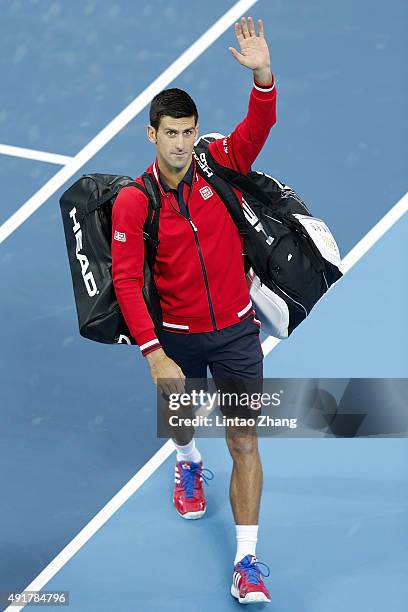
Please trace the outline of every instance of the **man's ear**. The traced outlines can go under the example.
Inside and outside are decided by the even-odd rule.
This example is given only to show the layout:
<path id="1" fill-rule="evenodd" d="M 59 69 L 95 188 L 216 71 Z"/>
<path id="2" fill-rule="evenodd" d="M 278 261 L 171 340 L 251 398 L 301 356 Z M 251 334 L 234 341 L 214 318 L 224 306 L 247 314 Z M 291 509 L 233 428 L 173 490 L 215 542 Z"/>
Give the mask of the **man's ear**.
<path id="1" fill-rule="evenodd" d="M 199 124 L 197 123 L 195 127 L 195 132 L 194 145 L 196 145 L 199 138 Z"/>
<path id="2" fill-rule="evenodd" d="M 154 144 L 158 143 L 157 142 L 157 134 L 156 130 L 153 126 L 149 125 L 147 127 L 147 136 L 150 142 Z"/>

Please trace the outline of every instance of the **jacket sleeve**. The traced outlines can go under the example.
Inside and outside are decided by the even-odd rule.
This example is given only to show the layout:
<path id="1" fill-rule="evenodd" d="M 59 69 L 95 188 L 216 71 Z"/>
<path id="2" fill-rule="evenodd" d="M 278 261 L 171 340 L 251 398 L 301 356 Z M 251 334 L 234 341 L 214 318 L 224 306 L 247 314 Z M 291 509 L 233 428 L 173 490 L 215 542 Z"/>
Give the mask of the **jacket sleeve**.
<path id="1" fill-rule="evenodd" d="M 255 81 L 250 96 L 248 109 L 246 117 L 236 127 L 228 137 L 215 140 L 209 144 L 209 151 L 217 162 L 245 174 L 250 170 L 252 164 L 260 152 L 268 136 L 271 129 L 276 122 L 276 90 L 273 76 L 272 82 L 266 85 L 260 84 Z"/>
<path id="2" fill-rule="evenodd" d="M 148 209 L 147 198 L 137 189 L 130 187 L 121 189 L 114 203 L 112 211 L 112 278 L 115 291 L 118 302 L 130 332 L 144 356 L 161 346 L 155 334 L 153 321 L 150 316 L 142 294 L 142 290 L 144 282 L 144 253 L 143 226 L 146 219 Z"/>

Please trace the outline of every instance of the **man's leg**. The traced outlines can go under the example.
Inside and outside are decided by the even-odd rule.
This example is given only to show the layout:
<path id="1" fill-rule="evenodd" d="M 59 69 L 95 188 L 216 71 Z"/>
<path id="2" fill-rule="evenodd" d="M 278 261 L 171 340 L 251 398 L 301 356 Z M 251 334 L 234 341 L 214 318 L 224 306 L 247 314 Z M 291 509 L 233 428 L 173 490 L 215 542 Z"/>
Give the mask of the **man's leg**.
<path id="1" fill-rule="evenodd" d="M 177 448 L 179 446 L 181 447 L 190 444 L 194 439 L 194 435 L 195 431 L 193 426 L 180 426 L 176 424 L 172 425 L 171 418 L 175 416 L 182 418 L 188 418 L 192 416 L 192 411 L 187 408 L 189 407 L 182 407 L 175 409 L 170 407 L 170 401 L 163 396 L 162 403 L 162 408 L 161 412 L 164 426 L 169 436 L 173 441 Z"/>
<path id="2" fill-rule="evenodd" d="M 230 500 L 236 525 L 257 525 L 258 521 L 263 477 L 262 467 L 259 454 L 255 427 L 242 427 L 226 426 L 226 440 L 233 462 L 233 466 L 230 484 Z"/>
<path id="3" fill-rule="evenodd" d="M 172 439 L 176 449 L 175 482 L 173 493 L 173 500 L 176 510 L 183 518 L 190 519 L 200 518 L 206 512 L 206 502 L 202 484 L 203 480 L 203 467 L 201 454 L 196 446 L 194 435 L 194 426 L 178 426 L 178 419 L 173 427 L 169 420 L 170 415 L 185 418 L 194 416 L 194 411 L 187 407 L 179 407 L 175 410 L 170 410 L 168 401 L 163 401 L 163 418 L 169 435 Z M 207 380 L 207 364 L 200 350 L 198 334 L 180 334 L 162 331 L 159 338 L 165 353 L 179 365 L 186 378 L 186 392 L 191 393 L 203 379 Z"/>
<path id="4" fill-rule="evenodd" d="M 270 594 L 261 577 L 270 573 L 263 573 L 261 567 L 268 567 L 263 564 L 259 565 L 256 555 L 256 550 L 258 531 L 258 521 L 263 479 L 262 467 L 259 455 L 256 431 L 256 425 L 240 426 L 226 426 L 226 440 L 233 462 L 233 466 L 230 484 L 230 500 L 235 522 L 237 546 L 234 563 L 233 579 L 230 593 L 242 603 L 270 602 Z"/>
<path id="5" fill-rule="evenodd" d="M 178 364 L 186 377 L 186 392 L 189 393 L 195 388 L 194 379 L 207 379 L 207 365 L 205 359 L 200 353 L 200 350 L 198 334 L 179 334 L 165 330 L 161 330 L 158 337 L 166 354 Z M 162 416 L 168 432 L 174 443 L 177 451 L 177 460 L 194 461 L 200 461 L 201 457 L 196 448 L 195 449 L 194 427 L 190 426 L 170 426 L 169 417 L 176 415 L 182 417 L 186 417 L 193 416 L 190 411 L 186 408 L 181 407 L 176 410 L 170 410 L 168 401 L 163 401 L 163 405 Z"/>
<path id="6" fill-rule="evenodd" d="M 259 336 L 260 332 L 254 316 L 251 316 L 237 324 L 219 331 L 212 342 L 209 365 L 215 384 L 222 394 L 220 410 L 226 418 L 243 417 L 256 419 L 259 412 L 245 405 L 244 396 L 262 393 L 263 379 L 263 354 Z M 233 462 L 230 486 L 230 500 L 237 530 L 237 556 L 247 546 L 247 554 L 254 554 L 255 549 L 262 485 L 262 467 L 259 455 L 256 431 L 256 425 L 238 426 L 226 425 L 226 440 Z M 251 529 L 244 529 L 244 526 L 251 526 Z"/>
<path id="7" fill-rule="evenodd" d="M 175 446 L 177 455 L 176 456 L 177 461 L 190 462 L 190 461 L 198 463 L 202 460 L 201 455 L 196 445 L 194 436 L 195 430 L 193 426 L 180 426 L 171 424 L 171 419 L 175 414 L 179 417 L 184 418 L 190 418 L 193 416 L 193 412 L 186 407 L 175 411 L 169 408 L 169 401 L 166 401 L 163 397 L 163 403 L 162 416 L 163 422 L 169 436 L 172 440 Z"/>
<path id="8" fill-rule="evenodd" d="M 235 522 L 237 545 L 234 565 L 248 554 L 256 556 L 256 549 L 258 530 L 259 511 L 263 480 L 263 473 L 259 453 L 255 428 L 249 427 L 244 432 L 242 427 L 238 428 L 231 426 L 226 426 L 226 440 L 233 462 L 233 466 L 230 483 L 230 501 Z"/>
<path id="9" fill-rule="evenodd" d="M 263 473 L 258 448 L 256 425 L 248 425 L 244 426 L 226 425 L 226 440 L 233 462 L 233 466 L 230 484 L 230 500 L 235 522 L 237 544 L 231 590 L 231 594 L 242 603 L 267 602 L 271 600 L 270 594 L 263 581 L 262 576 L 269 576 L 269 568 L 264 564 L 260 564 L 256 555 L 256 549 L 258 534 L 258 521 L 263 479 Z M 267 567 L 267 573 L 263 573 L 261 567 Z M 247 417 L 253 419 L 253 413 Z"/>

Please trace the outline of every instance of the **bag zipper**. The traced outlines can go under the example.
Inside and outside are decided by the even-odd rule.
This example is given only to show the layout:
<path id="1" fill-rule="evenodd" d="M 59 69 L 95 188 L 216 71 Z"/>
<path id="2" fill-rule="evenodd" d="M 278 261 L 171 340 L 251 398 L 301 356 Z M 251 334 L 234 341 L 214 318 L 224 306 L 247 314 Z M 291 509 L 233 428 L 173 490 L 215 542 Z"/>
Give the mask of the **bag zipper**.
<path id="1" fill-rule="evenodd" d="M 290 299 L 296 304 L 300 306 L 304 311 L 306 315 L 307 316 L 308 316 L 308 312 L 306 308 L 300 302 L 296 301 L 293 297 L 288 294 L 276 283 L 275 283 L 279 290 L 286 296 Z"/>
<path id="2" fill-rule="evenodd" d="M 282 288 L 275 280 L 272 280 L 272 282 L 278 290 L 304 311 L 306 316 L 307 317 L 309 313 L 308 312 L 306 308 L 303 304 L 299 302 L 295 299 L 283 289 Z M 266 284 L 260 281 L 261 285 Z"/>

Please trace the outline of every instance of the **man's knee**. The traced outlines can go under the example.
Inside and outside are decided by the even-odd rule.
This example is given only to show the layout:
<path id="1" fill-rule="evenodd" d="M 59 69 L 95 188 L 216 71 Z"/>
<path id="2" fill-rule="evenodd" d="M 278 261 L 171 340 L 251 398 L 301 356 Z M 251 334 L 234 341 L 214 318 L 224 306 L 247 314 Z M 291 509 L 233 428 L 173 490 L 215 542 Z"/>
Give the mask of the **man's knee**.
<path id="1" fill-rule="evenodd" d="M 235 458 L 244 458 L 251 455 L 256 455 L 258 452 L 258 446 L 257 441 L 256 428 L 250 427 L 226 427 L 226 438 L 228 447 L 232 457 Z"/>

